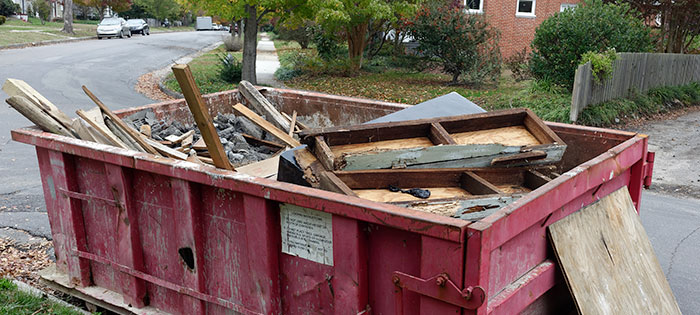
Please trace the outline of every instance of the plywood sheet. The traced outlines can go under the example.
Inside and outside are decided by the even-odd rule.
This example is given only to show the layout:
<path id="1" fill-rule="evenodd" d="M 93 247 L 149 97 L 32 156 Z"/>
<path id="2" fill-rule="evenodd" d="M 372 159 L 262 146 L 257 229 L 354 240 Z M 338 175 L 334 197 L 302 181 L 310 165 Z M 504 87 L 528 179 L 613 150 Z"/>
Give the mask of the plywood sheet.
<path id="1" fill-rule="evenodd" d="M 537 145 L 542 144 L 522 125 L 520 126 L 514 126 L 491 129 L 457 133 L 450 134 L 457 144 L 500 144 L 510 146 L 516 146 Z"/>
<path id="2" fill-rule="evenodd" d="M 385 202 L 417 201 L 424 200 L 429 200 L 453 198 L 457 198 L 472 195 L 464 189 L 457 187 L 436 187 L 434 188 L 421 188 L 429 190 L 431 194 L 428 199 L 423 199 L 415 197 L 409 194 L 398 192 L 392 192 L 387 189 L 357 189 L 353 190 L 358 197 L 374 201 Z"/>
<path id="3" fill-rule="evenodd" d="M 435 146 L 428 137 L 416 137 L 414 138 L 410 138 L 391 140 L 363 143 L 344 145 L 340 145 L 332 146 L 331 149 L 335 156 L 339 156 L 343 154 L 355 154 L 376 151 L 380 151 L 428 147 Z"/>
<path id="4" fill-rule="evenodd" d="M 593 204 L 549 226 L 550 237 L 563 272 L 580 314 L 681 314 L 678 306 L 631 200 L 626 186 Z"/>

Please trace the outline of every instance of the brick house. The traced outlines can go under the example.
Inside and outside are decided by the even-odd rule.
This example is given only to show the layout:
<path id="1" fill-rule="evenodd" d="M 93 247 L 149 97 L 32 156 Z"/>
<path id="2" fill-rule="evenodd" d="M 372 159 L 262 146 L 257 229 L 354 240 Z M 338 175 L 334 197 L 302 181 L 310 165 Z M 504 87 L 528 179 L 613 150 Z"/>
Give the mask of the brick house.
<path id="1" fill-rule="evenodd" d="M 484 14 L 488 21 L 495 27 L 500 30 L 501 35 L 500 40 L 500 48 L 502 56 L 506 58 L 520 51 L 525 48 L 529 51 L 531 42 L 534 38 L 535 30 L 544 20 L 555 13 L 570 7 L 575 7 L 581 0 L 462 0 L 466 10 L 470 13 L 479 14 Z"/>

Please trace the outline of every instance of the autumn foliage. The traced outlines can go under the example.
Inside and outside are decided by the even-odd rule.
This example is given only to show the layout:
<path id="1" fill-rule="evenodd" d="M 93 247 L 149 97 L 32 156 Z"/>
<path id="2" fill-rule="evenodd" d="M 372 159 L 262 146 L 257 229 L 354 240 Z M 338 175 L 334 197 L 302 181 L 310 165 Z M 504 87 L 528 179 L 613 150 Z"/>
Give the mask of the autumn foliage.
<path id="1" fill-rule="evenodd" d="M 470 84 L 478 84 L 496 81 L 500 75 L 501 59 L 498 43 L 499 35 L 498 31 L 487 23 L 483 15 L 467 13 L 463 6 L 454 5 L 450 7 L 442 2 L 431 2 L 426 4 L 417 12 L 415 18 L 407 24 L 411 34 L 419 43 L 418 50 L 426 59 L 438 61 L 443 71 L 452 75 L 452 84 L 458 83 L 461 75 L 463 81 Z"/>

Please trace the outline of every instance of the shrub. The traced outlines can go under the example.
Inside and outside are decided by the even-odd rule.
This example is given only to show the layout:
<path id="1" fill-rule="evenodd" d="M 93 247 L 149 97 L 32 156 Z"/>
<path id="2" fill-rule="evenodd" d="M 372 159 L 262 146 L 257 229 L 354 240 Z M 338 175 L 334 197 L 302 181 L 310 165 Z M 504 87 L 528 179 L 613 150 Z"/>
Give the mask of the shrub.
<path id="1" fill-rule="evenodd" d="M 620 52 L 643 52 L 652 50 L 652 39 L 648 29 L 641 20 L 634 16 L 635 12 L 628 4 L 603 3 L 602 0 L 584 0 L 582 5 L 572 10 L 565 10 L 546 19 L 536 30 L 534 39 L 531 45 L 532 49 L 531 68 L 534 77 L 539 79 L 548 78 L 570 89 L 573 85 L 575 71 L 582 55 L 587 52 L 601 52 L 609 48 L 613 48 Z"/>
<path id="2" fill-rule="evenodd" d="M 242 71 L 242 64 L 235 58 L 230 54 L 225 55 L 221 54 L 219 57 L 220 62 L 219 67 L 219 74 L 221 79 L 227 82 L 232 83 L 237 83 L 241 81 Z"/>
<path id="3" fill-rule="evenodd" d="M 278 26 L 276 31 L 278 39 L 285 40 L 290 40 L 295 41 L 299 44 L 302 49 L 307 49 L 311 39 L 310 33 L 309 29 L 305 26 L 295 28 L 291 28 L 283 26 Z"/>
<path id="4" fill-rule="evenodd" d="M 15 14 L 15 12 L 19 11 L 19 6 L 16 4 L 11 0 L 0 0 L 0 15 L 5 16 L 10 16 Z"/>
<path id="5" fill-rule="evenodd" d="M 6 21 L 6 17 L 2 15 L 0 15 L 0 25 L 4 24 Z"/>
<path id="6" fill-rule="evenodd" d="M 609 49 L 602 53 L 592 52 L 587 52 L 582 55 L 580 63 L 582 65 L 588 62 L 591 62 L 591 66 L 592 72 L 594 79 L 597 83 L 601 83 L 612 73 L 613 69 L 613 62 L 617 59 L 617 55 L 615 49 Z"/>
<path id="7" fill-rule="evenodd" d="M 335 34 L 330 34 L 325 31 L 319 27 L 314 27 L 312 31 L 311 41 L 315 44 L 317 51 L 319 56 L 325 60 L 330 60 L 337 59 L 343 52 L 342 47 L 338 44 L 339 40 Z"/>
<path id="8" fill-rule="evenodd" d="M 465 74 L 465 82 L 479 84 L 488 80 L 495 81 L 499 77 L 501 62 L 498 47 L 499 33 L 488 24 L 482 15 L 474 14 L 465 14 L 462 6 L 457 5 L 447 6 L 441 2 L 428 2 L 417 13 L 413 21 L 409 23 L 409 29 L 412 36 L 419 42 L 418 51 L 427 58 L 434 58 L 438 59 L 443 71 L 452 75 L 452 84 L 458 83 L 459 76 Z"/>
<path id="9" fill-rule="evenodd" d="M 234 36 L 224 35 L 224 40 L 223 40 L 227 51 L 239 51 L 242 49 L 243 45 L 242 41 L 240 36 Z"/>
<path id="10" fill-rule="evenodd" d="M 48 20 L 50 13 L 50 7 L 46 0 L 34 0 L 32 6 L 38 14 L 39 17 L 42 25 Z"/>
<path id="11" fill-rule="evenodd" d="M 512 73 L 513 78 L 517 81 L 521 81 L 530 78 L 531 74 L 529 67 L 529 62 L 530 58 L 526 48 L 522 48 L 524 49 L 505 59 L 504 62 L 506 66 Z"/>

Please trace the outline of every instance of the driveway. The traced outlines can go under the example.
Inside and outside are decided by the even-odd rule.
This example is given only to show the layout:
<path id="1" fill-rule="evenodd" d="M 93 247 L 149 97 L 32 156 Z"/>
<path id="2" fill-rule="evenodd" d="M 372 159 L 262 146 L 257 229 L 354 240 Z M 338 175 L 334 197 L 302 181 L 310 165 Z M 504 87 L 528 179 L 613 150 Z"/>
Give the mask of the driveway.
<path id="1" fill-rule="evenodd" d="M 76 109 L 88 109 L 95 106 L 80 88 L 84 84 L 108 106 L 114 110 L 147 104 L 155 102 L 133 90 L 139 76 L 166 66 L 183 56 L 191 54 L 221 40 L 225 32 L 176 32 L 146 36 L 136 35 L 128 39 L 93 40 L 21 49 L 0 50 L 0 84 L 4 84 L 6 78 L 22 79 L 50 100 L 69 116 L 74 117 Z M 0 90 L 0 99 L 4 106 L 0 106 L 0 169 L 0 213 L 7 212 L 45 211 L 40 178 L 34 148 L 30 146 L 11 141 L 10 130 L 31 124 L 27 119 L 5 104 L 6 94 Z M 0 227 L 7 220 L 0 219 Z"/>

